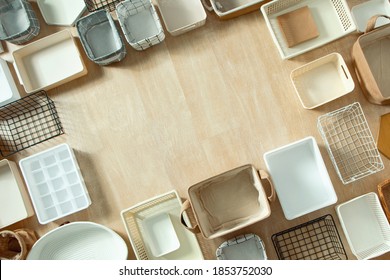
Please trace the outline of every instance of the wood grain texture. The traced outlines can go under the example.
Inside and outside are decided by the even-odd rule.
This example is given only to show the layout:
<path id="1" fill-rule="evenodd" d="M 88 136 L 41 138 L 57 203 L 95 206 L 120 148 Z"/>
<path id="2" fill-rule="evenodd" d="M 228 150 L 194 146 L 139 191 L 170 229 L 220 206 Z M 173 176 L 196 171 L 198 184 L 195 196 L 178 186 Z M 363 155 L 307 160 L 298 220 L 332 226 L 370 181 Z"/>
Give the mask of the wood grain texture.
<path id="1" fill-rule="evenodd" d="M 74 150 L 93 203 L 88 209 L 45 225 L 40 225 L 35 216 L 13 225 L 9 229 L 25 227 L 34 229 L 40 237 L 65 221 L 93 221 L 111 228 L 123 237 L 129 248 L 129 259 L 136 259 L 120 217 L 120 211 L 159 194 L 176 189 L 183 200 L 188 198 L 187 190 L 191 185 L 223 172 L 245 164 L 252 164 L 259 169 L 265 169 L 263 154 L 270 150 L 311 135 L 316 139 L 338 197 L 336 204 L 289 221 L 285 219 L 279 201 L 271 202 L 271 217 L 231 234 L 209 241 L 197 236 L 206 259 L 215 259 L 215 250 L 223 241 L 243 233 L 256 233 L 263 239 L 269 259 L 278 259 L 270 239 L 273 234 L 326 214 L 331 214 L 334 218 L 349 258 L 354 259 L 344 235 L 335 211 L 335 205 L 371 191 L 377 192 L 377 185 L 390 177 L 389 168 L 390 160 L 382 156 L 385 166 L 385 170 L 344 186 L 335 172 L 317 128 L 317 117 L 357 101 L 361 104 L 374 137 L 378 134 L 380 116 L 390 112 L 390 107 L 370 104 L 363 95 L 353 70 L 351 58 L 351 49 L 359 34 L 355 33 L 290 60 L 284 61 L 280 58 L 260 11 L 255 12 L 222 22 L 214 13 L 208 13 L 207 23 L 203 27 L 173 38 L 167 31 L 165 41 L 143 52 L 137 52 L 127 45 L 127 56 L 123 61 L 102 68 L 88 60 L 77 37 L 78 44 L 89 74 L 47 92 L 54 99 L 66 134 L 20 152 L 8 158 L 16 162 L 25 157 L 64 142 L 68 143 Z M 355 90 L 350 94 L 312 110 L 306 110 L 302 106 L 290 80 L 290 74 L 293 69 L 332 52 L 338 52 L 343 56 L 356 84 Z M 45 25 L 35 2 L 34 4 L 42 29 L 38 39 L 64 28 Z M 18 46 L 3 43 L 7 51 L 0 56 L 11 62 L 11 51 Z M 364 1 L 347 1 L 351 7 Z M 377 258 L 390 259 L 390 253 Z M 23 96 L 23 88 L 18 85 L 19 89 Z"/>

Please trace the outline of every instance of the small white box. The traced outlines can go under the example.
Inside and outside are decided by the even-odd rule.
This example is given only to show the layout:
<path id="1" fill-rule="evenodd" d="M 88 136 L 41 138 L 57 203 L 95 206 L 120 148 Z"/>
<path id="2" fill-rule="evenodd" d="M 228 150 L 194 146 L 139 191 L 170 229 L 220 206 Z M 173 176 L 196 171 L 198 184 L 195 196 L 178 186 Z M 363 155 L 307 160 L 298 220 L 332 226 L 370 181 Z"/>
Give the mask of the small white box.
<path id="1" fill-rule="evenodd" d="M 36 0 L 37 4 L 46 23 L 50 25 L 73 26 L 78 18 L 86 11 L 86 6 L 84 0 Z"/>
<path id="2" fill-rule="evenodd" d="M 20 99 L 20 95 L 9 69 L 8 65 L 6 61 L 0 58 L 0 107 L 17 100 Z"/>

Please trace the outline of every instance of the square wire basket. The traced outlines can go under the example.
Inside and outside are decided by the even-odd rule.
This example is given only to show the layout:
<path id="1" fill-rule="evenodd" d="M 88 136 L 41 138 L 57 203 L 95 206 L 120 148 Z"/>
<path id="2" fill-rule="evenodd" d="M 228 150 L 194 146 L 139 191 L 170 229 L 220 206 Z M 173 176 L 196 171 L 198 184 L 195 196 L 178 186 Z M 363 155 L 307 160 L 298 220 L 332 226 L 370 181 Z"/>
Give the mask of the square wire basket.
<path id="1" fill-rule="evenodd" d="M 116 9 L 116 5 L 124 0 L 84 0 L 84 1 L 89 12 L 93 12 L 97 10 L 104 9 L 105 9 L 110 12 L 114 11 Z"/>
<path id="2" fill-rule="evenodd" d="M 318 218 L 283 231 L 275 234 L 272 237 L 273 244 L 279 259 L 284 260 L 344 260 L 348 259 L 342 242 L 332 216 L 329 214 Z"/>
<path id="3" fill-rule="evenodd" d="M 367 176 L 375 173 L 384 169 L 384 165 L 369 127 L 360 104 L 357 102 L 337 110 L 318 117 L 317 127 L 324 141 L 335 169 L 343 184 L 347 184 Z"/>

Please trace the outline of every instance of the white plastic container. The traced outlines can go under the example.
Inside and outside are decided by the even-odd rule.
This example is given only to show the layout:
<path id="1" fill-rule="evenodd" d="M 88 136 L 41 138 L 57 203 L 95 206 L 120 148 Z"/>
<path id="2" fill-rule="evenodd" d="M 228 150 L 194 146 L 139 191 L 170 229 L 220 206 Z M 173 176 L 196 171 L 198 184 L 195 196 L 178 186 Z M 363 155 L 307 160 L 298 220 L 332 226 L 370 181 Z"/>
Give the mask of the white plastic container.
<path id="1" fill-rule="evenodd" d="M 128 256 L 128 251 L 127 246 L 123 239 L 114 231 L 102 225 L 91 222 L 72 222 L 56 228 L 44 235 L 36 242 L 27 256 L 27 260 L 126 260 Z"/>
<path id="2" fill-rule="evenodd" d="M 18 90 L 16 86 L 11 73 L 9 69 L 8 65 L 6 61 L 0 58 L 0 89 L 1 87 L 0 94 L 0 107 L 17 100 L 20 99 L 20 95 Z"/>
<path id="3" fill-rule="evenodd" d="M 338 98 L 349 93 L 354 89 L 355 85 L 347 66 L 344 61 L 341 55 L 337 53 L 332 53 L 302 66 L 292 71 L 291 75 L 291 79 L 297 94 L 302 104 L 305 109 L 313 109 Z"/>
<path id="4" fill-rule="evenodd" d="M 5 159 L 0 161 L 0 228 L 2 228 L 10 225 L 32 216 L 34 212 L 22 179 L 15 163 L 11 161 Z"/>
<path id="5" fill-rule="evenodd" d="M 317 144 L 312 136 L 303 139 L 273 150 L 264 154 L 264 159 L 274 184 L 275 189 L 283 210 L 286 219 L 291 220 L 333 204 L 338 200 Z"/>
<path id="6" fill-rule="evenodd" d="M 165 25 L 168 32 L 173 36 L 177 36 L 194 29 L 204 25 L 205 24 L 207 15 L 200 0 L 156 0 L 156 3 L 159 9 Z"/>
<path id="7" fill-rule="evenodd" d="M 210 3 L 208 3 L 204 0 L 202 0 L 204 5 L 208 11 L 212 11 L 214 10 L 216 14 L 222 19 L 228 19 L 240 16 L 241 15 L 246 14 L 259 9 L 265 0 L 209 0 Z"/>
<path id="8" fill-rule="evenodd" d="M 299 55 L 324 45 L 355 31 L 356 27 L 351 15 L 348 5 L 345 0 L 275 0 L 265 4 L 260 8 L 274 43 L 277 47 L 282 59 L 288 59 Z M 299 44 L 293 47 L 289 48 L 284 38 L 280 27 L 277 18 L 279 16 L 295 10 L 304 6 L 308 6 L 315 22 L 320 36 Z"/>
<path id="9" fill-rule="evenodd" d="M 78 48 L 70 31 L 66 29 L 43 38 L 27 45 L 13 52 L 14 64 L 20 82 L 24 87 L 27 94 L 41 90 L 48 90 L 80 77 L 86 75 L 87 71 Z"/>
<path id="10" fill-rule="evenodd" d="M 381 206 L 377 194 L 372 192 L 355 198 L 337 206 L 336 209 L 342 227 L 353 254 L 359 259 L 370 259 L 381 255 L 390 252 L 390 225 Z"/>
<path id="11" fill-rule="evenodd" d="M 38 219 L 41 224 L 45 224 L 71 214 L 82 210 L 88 208 L 91 203 L 89 195 L 72 149 L 66 144 L 62 144 L 22 159 L 19 164 L 34 206 Z"/>
<path id="12" fill-rule="evenodd" d="M 84 0 L 37 0 L 38 6 L 45 21 L 49 25 L 73 26 L 78 18 L 86 11 L 86 6 Z"/>
<path id="13" fill-rule="evenodd" d="M 352 7 L 351 11 L 353 19 L 357 26 L 357 30 L 360 32 L 364 32 L 366 28 L 368 21 L 372 16 L 380 14 L 381 15 L 385 15 L 390 16 L 390 2 L 387 0 L 371 0 Z M 379 27 L 383 25 L 390 23 L 388 20 L 383 18 L 379 18 L 376 23 L 375 27 Z"/>

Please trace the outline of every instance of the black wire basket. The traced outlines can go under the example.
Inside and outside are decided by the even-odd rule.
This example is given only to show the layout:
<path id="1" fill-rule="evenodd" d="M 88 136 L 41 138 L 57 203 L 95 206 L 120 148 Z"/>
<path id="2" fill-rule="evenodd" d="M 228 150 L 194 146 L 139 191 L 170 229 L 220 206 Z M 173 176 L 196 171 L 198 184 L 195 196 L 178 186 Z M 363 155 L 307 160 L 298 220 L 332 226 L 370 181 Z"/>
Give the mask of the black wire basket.
<path id="1" fill-rule="evenodd" d="M 122 0 L 84 0 L 84 1 L 89 12 L 93 12 L 100 9 L 105 9 L 110 12 L 114 11 L 116 9 L 116 5 L 120 2 L 124 1 Z"/>
<path id="2" fill-rule="evenodd" d="M 39 92 L 29 95 L 4 106 L 0 107 L 0 153 L 4 158 L 20 151 L 64 133 L 54 102 L 48 97 L 45 91 L 39 91 Z"/>
<path id="3" fill-rule="evenodd" d="M 348 259 L 342 242 L 339 235 L 337 228 L 331 215 L 326 215 L 283 231 L 273 235 L 272 238 L 273 244 L 279 259 L 284 260 L 344 260 Z"/>

